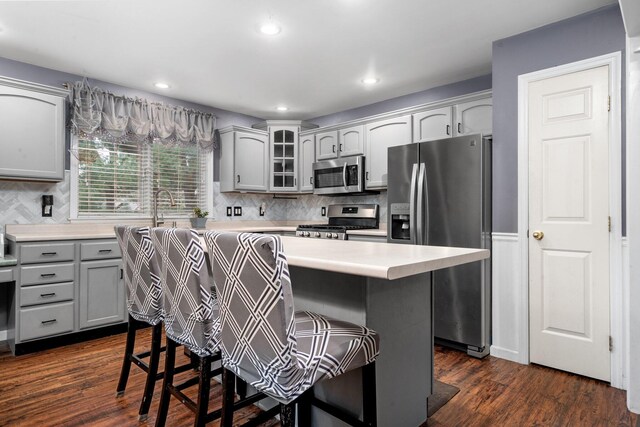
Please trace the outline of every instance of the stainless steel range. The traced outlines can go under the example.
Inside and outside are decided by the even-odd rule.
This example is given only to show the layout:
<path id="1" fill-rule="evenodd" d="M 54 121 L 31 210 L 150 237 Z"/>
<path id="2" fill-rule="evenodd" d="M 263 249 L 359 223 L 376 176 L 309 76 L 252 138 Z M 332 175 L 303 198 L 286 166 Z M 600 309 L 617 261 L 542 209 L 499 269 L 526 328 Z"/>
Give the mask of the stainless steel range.
<path id="1" fill-rule="evenodd" d="M 300 237 L 319 238 L 343 240 L 348 240 L 347 230 L 374 229 L 379 228 L 379 206 L 376 204 L 336 204 L 328 206 L 328 224 L 299 225 L 296 231 L 296 235 Z"/>

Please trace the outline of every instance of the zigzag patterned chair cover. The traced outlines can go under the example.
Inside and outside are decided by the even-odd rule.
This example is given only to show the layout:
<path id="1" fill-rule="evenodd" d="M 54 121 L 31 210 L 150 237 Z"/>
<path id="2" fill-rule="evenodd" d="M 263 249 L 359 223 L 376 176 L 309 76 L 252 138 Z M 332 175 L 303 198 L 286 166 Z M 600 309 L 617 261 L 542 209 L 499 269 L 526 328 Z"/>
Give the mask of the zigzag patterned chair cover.
<path id="1" fill-rule="evenodd" d="M 159 265 L 163 298 L 164 324 L 167 337 L 179 344 L 183 345 L 199 356 L 212 355 L 218 351 L 219 310 L 213 290 L 205 257 L 205 251 L 195 230 L 168 228 L 153 228 L 151 234 Z"/>
<path id="2" fill-rule="evenodd" d="M 160 280 L 153 247 L 148 227 L 115 226 L 115 233 L 121 250 L 124 268 L 124 277 L 127 293 L 127 310 L 134 319 L 154 325 L 159 324 L 162 320 L 161 291 Z"/>
<path id="3" fill-rule="evenodd" d="M 373 362 L 379 353 L 379 337 L 376 332 L 368 328 L 305 311 L 294 312 L 293 300 L 287 261 L 283 249 L 281 239 L 277 236 L 247 233 L 233 233 L 207 232 L 205 238 L 209 252 L 220 307 L 221 349 L 224 366 L 267 395 L 285 404 L 291 403 L 320 380 L 333 377 Z"/>

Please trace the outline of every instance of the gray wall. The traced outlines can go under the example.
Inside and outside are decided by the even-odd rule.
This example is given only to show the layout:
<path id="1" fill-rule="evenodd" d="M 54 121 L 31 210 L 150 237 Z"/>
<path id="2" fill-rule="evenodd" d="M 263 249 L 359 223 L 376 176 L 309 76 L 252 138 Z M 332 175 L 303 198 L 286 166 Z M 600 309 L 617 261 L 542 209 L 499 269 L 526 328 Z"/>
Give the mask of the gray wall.
<path id="1" fill-rule="evenodd" d="M 433 88 L 368 105 L 332 114 L 311 119 L 309 121 L 320 126 L 326 126 L 400 109 L 414 106 L 480 91 L 484 90 L 491 89 L 492 80 L 491 75 L 486 75 L 471 79 Z"/>
<path id="2" fill-rule="evenodd" d="M 517 232 L 517 166 L 518 76 L 523 74 L 585 59 L 617 51 L 625 51 L 625 35 L 622 18 L 618 6 L 614 5 L 498 41 L 493 43 L 493 162 L 493 232 Z M 624 182 L 625 171 L 624 128 L 623 129 L 623 164 L 622 177 Z M 623 81 L 622 115 L 624 119 L 624 79 Z M 625 205 L 624 198 L 625 186 L 623 183 L 623 214 Z M 623 216 L 623 235 L 626 233 Z"/>

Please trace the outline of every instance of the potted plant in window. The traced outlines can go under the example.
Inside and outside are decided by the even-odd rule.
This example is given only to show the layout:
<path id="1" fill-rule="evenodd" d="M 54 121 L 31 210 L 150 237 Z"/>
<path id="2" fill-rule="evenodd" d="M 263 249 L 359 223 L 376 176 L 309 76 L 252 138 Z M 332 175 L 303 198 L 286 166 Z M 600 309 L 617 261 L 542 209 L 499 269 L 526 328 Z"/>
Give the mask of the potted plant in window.
<path id="1" fill-rule="evenodd" d="M 197 207 L 193 210 L 194 213 L 194 217 L 190 218 L 191 224 L 193 228 L 200 229 L 206 228 L 207 217 L 209 213 L 208 211 L 203 211 L 199 208 Z"/>

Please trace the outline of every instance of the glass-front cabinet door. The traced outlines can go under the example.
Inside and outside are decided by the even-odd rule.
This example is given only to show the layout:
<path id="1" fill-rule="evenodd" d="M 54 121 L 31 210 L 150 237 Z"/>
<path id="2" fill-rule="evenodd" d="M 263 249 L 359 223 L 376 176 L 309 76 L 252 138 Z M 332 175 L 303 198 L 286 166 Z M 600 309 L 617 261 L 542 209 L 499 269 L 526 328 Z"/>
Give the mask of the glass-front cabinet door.
<path id="1" fill-rule="evenodd" d="M 280 192 L 297 191 L 298 187 L 297 178 L 298 171 L 297 168 L 298 136 L 299 128 L 296 126 L 271 126 L 270 130 L 271 154 L 272 162 L 270 190 L 274 192 Z"/>

